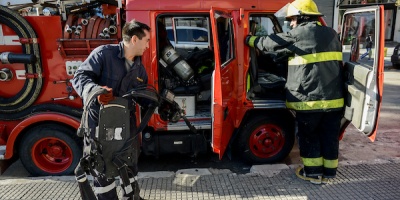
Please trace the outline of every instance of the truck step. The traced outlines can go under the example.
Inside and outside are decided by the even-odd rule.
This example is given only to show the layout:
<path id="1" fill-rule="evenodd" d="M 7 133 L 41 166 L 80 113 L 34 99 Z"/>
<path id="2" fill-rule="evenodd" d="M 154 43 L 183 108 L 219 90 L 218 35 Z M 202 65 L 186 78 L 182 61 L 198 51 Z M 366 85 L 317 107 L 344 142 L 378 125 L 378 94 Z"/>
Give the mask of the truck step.
<path id="1" fill-rule="evenodd" d="M 191 122 L 194 127 L 198 130 L 207 129 L 205 130 L 211 129 L 211 118 L 206 118 L 206 119 L 195 121 L 193 121 Z M 181 120 L 176 123 L 168 123 L 168 130 L 176 130 L 174 131 L 183 130 L 189 130 L 189 128 L 183 120 Z"/>

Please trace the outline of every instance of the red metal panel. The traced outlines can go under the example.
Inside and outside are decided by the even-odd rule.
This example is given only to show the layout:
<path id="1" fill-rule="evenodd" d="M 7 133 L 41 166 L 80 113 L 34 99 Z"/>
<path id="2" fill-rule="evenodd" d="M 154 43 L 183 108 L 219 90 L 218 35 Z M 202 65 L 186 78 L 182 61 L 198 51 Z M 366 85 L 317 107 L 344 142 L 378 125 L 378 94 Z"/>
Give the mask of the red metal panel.
<path id="1" fill-rule="evenodd" d="M 61 20 L 60 16 L 28 16 L 26 18 L 38 35 L 41 51 L 41 60 L 43 71 L 43 77 L 45 77 L 41 95 L 39 97 L 36 101 L 35 104 L 54 102 L 51 98 L 56 98 L 67 97 L 68 95 L 67 87 L 71 84 L 65 81 L 74 78 L 67 75 L 65 65 L 68 60 L 81 61 L 85 58 L 64 59 L 60 53 L 57 43 L 58 39 L 62 38 L 62 32 L 63 28 L 61 24 Z M 55 103 L 66 105 L 76 108 L 82 108 L 81 99 L 77 98 L 74 100 L 64 100 L 56 101 Z M 47 26 L 51 23 L 51 27 Z"/>
<path id="2" fill-rule="evenodd" d="M 255 10 L 268 10 L 277 11 L 286 4 L 292 2 L 289 0 L 276 0 L 272 1 L 260 0 L 231 0 L 227 1 L 223 0 L 196 0 L 192 1 L 172 0 L 155 0 L 151 1 L 133 0 L 127 0 L 126 10 L 188 10 L 209 10 L 213 7 L 221 7 L 227 9 L 237 10 L 240 8 Z"/>
<path id="3" fill-rule="evenodd" d="M 384 7 L 380 5 L 380 20 L 379 24 L 380 26 L 378 30 L 380 31 L 379 36 L 380 34 L 379 43 L 380 44 L 377 48 L 378 54 L 378 62 L 377 79 L 377 83 L 378 87 L 377 96 L 378 94 L 380 100 L 378 105 L 377 106 L 377 116 L 374 129 L 373 129 L 372 133 L 369 137 L 370 140 L 373 141 L 375 140 L 376 136 L 379 119 L 379 115 L 381 107 L 382 101 L 383 92 L 384 72 L 384 56 L 385 58 L 384 52 L 385 38 L 385 34 L 384 11 Z"/>
<path id="4" fill-rule="evenodd" d="M 213 97 L 212 101 L 213 111 L 211 114 L 213 116 L 212 127 L 212 147 L 214 152 L 219 154 L 219 158 L 221 159 L 226 149 L 234 130 L 234 120 L 236 116 L 237 98 L 237 70 L 238 63 L 236 58 L 233 58 L 229 63 L 222 67 L 221 59 L 215 59 L 215 66 L 213 84 Z M 214 44 L 214 54 L 216 58 L 220 58 L 220 47 L 218 35 L 217 20 L 215 17 L 215 12 L 223 13 L 227 16 L 231 14 L 230 11 L 218 8 L 213 8 L 210 12 L 211 25 Z"/>
<path id="5" fill-rule="evenodd" d="M 0 124 L 0 145 L 2 145 L 6 144 L 6 141 L 5 134 L 6 136 L 5 131 L 6 125 L 4 124 Z"/>

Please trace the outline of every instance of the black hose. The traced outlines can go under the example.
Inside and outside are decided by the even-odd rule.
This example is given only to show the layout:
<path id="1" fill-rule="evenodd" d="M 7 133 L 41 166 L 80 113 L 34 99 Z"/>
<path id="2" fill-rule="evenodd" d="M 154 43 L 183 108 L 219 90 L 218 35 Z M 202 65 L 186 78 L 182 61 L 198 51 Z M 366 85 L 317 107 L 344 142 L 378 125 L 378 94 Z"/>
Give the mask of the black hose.
<path id="1" fill-rule="evenodd" d="M 36 57 L 32 54 L 23 54 L 7 52 L 8 53 L 2 54 L 5 55 L 5 60 L 2 59 L 1 61 L 4 63 L 8 64 L 8 63 L 12 64 L 13 63 L 19 63 L 30 64 L 34 64 L 36 61 Z M 3 62 L 4 61 L 6 62 Z"/>
<path id="2" fill-rule="evenodd" d="M 70 107 L 62 105 L 54 104 L 41 104 L 39 105 L 31 106 L 27 109 L 24 110 L 20 112 L 4 114 L 0 113 L 0 120 L 8 121 L 24 119 L 28 116 L 38 113 L 43 112 L 56 112 L 61 113 L 75 117 L 79 119 L 81 118 L 82 114 L 82 109 L 74 109 Z"/>
<path id="3" fill-rule="evenodd" d="M 30 39 L 34 41 L 21 45 L 23 54 L 32 54 L 36 57 L 36 61 L 33 65 L 31 64 L 25 64 L 25 69 L 26 73 L 31 74 L 36 74 L 38 77 L 31 78 L 27 78 L 22 89 L 14 96 L 9 98 L 0 97 L 0 113 L 13 113 L 21 111 L 27 108 L 33 104 L 38 97 L 42 88 L 43 83 L 42 76 L 42 68 L 40 60 L 40 54 L 39 45 L 36 40 L 37 40 L 37 36 L 35 32 L 28 22 L 24 18 L 14 11 L 4 6 L 0 6 L 0 23 L 4 24 L 11 28 L 20 38 Z"/>

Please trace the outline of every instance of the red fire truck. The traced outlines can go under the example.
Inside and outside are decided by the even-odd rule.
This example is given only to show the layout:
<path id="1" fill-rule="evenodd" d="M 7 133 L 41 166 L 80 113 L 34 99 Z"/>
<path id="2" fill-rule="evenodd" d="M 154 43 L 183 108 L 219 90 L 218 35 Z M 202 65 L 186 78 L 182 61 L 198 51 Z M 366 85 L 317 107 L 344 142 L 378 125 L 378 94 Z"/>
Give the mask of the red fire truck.
<path id="1" fill-rule="evenodd" d="M 274 13 L 286 4 L 287 0 L 262 1 L 256 0 L 239 1 L 201 0 L 184 1 L 172 0 L 137 1 L 132 0 L 20 0 L 16 1 L 1 1 L 0 14 L 0 161 L 19 157 L 27 170 L 33 175 L 60 175 L 72 173 L 82 153 L 82 141 L 76 134 L 82 112 L 82 102 L 69 83 L 75 71 L 93 49 L 102 44 L 117 43 L 121 40 L 121 28 L 126 21 L 134 18 L 151 26 L 151 37 L 150 48 L 143 56 L 143 62 L 149 76 L 149 81 L 160 93 L 166 89 L 175 93 L 175 100 L 185 112 L 186 116 L 197 131 L 192 132 L 182 119 L 172 122 L 165 120 L 164 112 L 156 111 L 142 135 L 142 154 L 157 156 L 168 153 L 189 153 L 194 155 L 211 149 L 221 158 L 228 149 L 251 163 L 272 163 L 283 159 L 291 152 L 295 139 L 295 124 L 293 114 L 285 105 L 284 90 L 287 62 L 278 58 L 273 52 L 266 54 L 259 53 L 243 44 L 247 34 L 262 35 L 287 31 L 287 25 L 283 19 L 275 17 Z M 343 16 L 342 41 L 353 41 L 343 43 L 347 95 L 345 117 L 343 121 L 343 132 L 350 122 L 373 141 L 375 137 L 379 110 L 382 96 L 384 35 L 383 28 L 383 7 L 374 6 L 357 11 L 349 11 Z M 374 37 L 373 62 L 363 63 L 358 61 L 359 40 L 371 31 Z"/>

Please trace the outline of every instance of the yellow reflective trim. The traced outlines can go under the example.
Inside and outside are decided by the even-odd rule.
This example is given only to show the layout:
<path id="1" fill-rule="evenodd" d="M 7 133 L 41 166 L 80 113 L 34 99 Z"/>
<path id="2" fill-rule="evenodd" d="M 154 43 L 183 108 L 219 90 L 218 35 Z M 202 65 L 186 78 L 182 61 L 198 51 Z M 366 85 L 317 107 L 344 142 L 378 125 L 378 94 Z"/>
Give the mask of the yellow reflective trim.
<path id="1" fill-rule="evenodd" d="M 317 24 L 317 25 L 322 26 L 322 23 L 318 21 Z"/>
<path id="2" fill-rule="evenodd" d="M 341 99 L 327 100 L 312 101 L 302 102 L 286 102 L 286 104 L 287 108 L 295 110 L 312 110 L 323 109 L 340 108 L 344 106 L 344 100 L 343 98 L 339 98 Z"/>
<path id="3" fill-rule="evenodd" d="M 251 86 L 250 83 L 251 85 L 250 79 L 250 75 L 248 72 L 247 79 L 247 83 L 246 92 L 248 92 Z"/>
<path id="4" fill-rule="evenodd" d="M 307 158 L 301 157 L 303 162 L 303 165 L 306 167 L 322 167 L 323 165 L 323 157 L 315 158 Z"/>
<path id="5" fill-rule="evenodd" d="M 250 47 L 254 47 L 254 43 L 257 38 L 257 36 L 251 36 L 249 40 L 248 44 Z"/>
<path id="6" fill-rule="evenodd" d="M 330 160 L 324 159 L 324 167 L 327 168 L 337 168 L 338 166 L 338 159 L 332 160 Z"/>
<path id="7" fill-rule="evenodd" d="M 290 57 L 288 63 L 290 65 L 303 65 L 313 63 L 328 61 L 342 61 L 342 52 L 323 52 L 319 53 L 309 54 L 301 56 Z"/>

